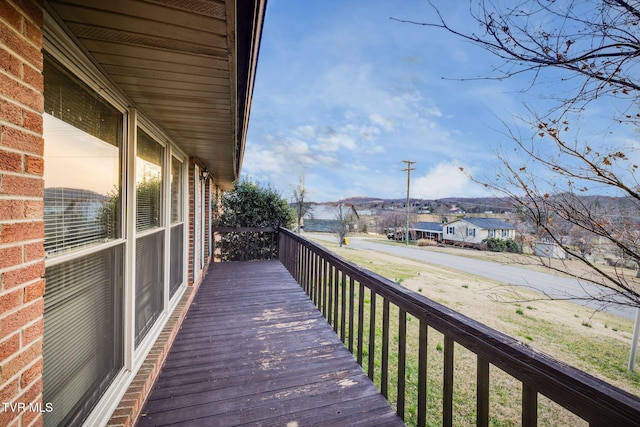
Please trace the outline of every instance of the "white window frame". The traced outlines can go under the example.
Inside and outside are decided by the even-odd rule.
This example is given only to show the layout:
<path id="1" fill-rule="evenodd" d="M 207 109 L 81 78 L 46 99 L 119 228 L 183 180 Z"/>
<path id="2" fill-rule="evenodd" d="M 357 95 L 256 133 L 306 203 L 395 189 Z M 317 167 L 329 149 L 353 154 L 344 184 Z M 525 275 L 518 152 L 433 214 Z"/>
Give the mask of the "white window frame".
<path id="1" fill-rule="evenodd" d="M 57 256 L 45 260 L 45 268 L 110 248 L 117 245 L 124 245 L 125 261 L 123 300 L 123 367 L 84 422 L 84 426 L 105 425 L 122 398 L 150 350 L 185 291 L 188 278 L 188 235 L 190 226 L 188 212 L 189 201 L 187 156 L 135 108 L 130 108 L 130 102 L 101 72 L 45 8 L 43 32 L 43 50 L 114 107 L 123 114 L 123 129 L 121 190 L 123 203 L 121 227 L 121 237 L 111 241 Z M 183 196 L 182 204 L 184 229 L 183 248 L 185 254 L 183 263 L 183 284 L 168 302 L 168 273 L 164 282 L 165 302 L 163 312 L 135 351 L 135 260 L 136 238 L 158 231 L 158 229 L 137 233 L 135 229 L 135 158 L 136 134 L 138 125 L 156 140 L 165 146 L 164 168 L 165 176 L 163 187 L 164 206 L 162 224 L 166 236 L 169 234 L 168 229 L 170 203 L 166 203 L 169 190 L 166 175 L 167 160 L 172 155 L 181 160 L 185 167 L 182 168 Z M 164 264 L 168 266 L 169 246 L 165 245 Z"/>

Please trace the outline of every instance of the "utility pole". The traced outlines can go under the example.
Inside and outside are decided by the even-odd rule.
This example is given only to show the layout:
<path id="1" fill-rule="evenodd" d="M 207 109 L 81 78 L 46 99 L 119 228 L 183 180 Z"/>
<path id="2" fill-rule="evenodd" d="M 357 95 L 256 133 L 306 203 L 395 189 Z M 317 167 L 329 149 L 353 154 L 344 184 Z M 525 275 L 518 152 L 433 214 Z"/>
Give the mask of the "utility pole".
<path id="1" fill-rule="evenodd" d="M 406 165 L 406 169 L 402 170 L 407 172 L 407 184 L 406 207 L 406 216 L 405 239 L 405 243 L 408 247 L 409 241 L 409 207 L 410 185 L 410 172 L 416 169 L 411 166 L 416 163 L 415 161 L 403 160 Z"/>

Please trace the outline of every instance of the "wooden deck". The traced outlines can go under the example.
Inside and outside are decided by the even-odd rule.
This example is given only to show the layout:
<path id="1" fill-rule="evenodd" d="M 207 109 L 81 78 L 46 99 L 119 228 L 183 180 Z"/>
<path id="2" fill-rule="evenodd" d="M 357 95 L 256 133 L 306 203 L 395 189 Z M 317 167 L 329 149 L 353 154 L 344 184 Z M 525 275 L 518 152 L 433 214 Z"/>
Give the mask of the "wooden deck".
<path id="1" fill-rule="evenodd" d="M 229 426 L 246 425 L 299 427 L 315 425 L 330 426 L 400 426 L 404 425 L 303 291 L 279 261 L 213 263 L 197 294 L 138 422 L 137 426 Z"/>

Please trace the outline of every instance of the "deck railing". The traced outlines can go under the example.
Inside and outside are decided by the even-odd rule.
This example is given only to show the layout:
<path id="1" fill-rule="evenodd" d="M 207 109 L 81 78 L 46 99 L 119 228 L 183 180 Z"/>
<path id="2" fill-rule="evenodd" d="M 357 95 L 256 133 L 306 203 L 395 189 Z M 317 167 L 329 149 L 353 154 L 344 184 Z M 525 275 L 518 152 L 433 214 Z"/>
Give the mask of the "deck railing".
<path id="1" fill-rule="evenodd" d="M 496 421 L 490 410 L 492 401 L 505 398 L 496 394 L 490 382 L 496 370 L 518 384 L 521 426 L 538 426 L 540 400 L 550 400 L 594 426 L 637 426 L 640 422 L 640 399 L 616 387 L 542 354 L 516 340 L 329 252 L 322 247 L 287 230 L 280 229 L 278 235 L 279 259 L 307 293 L 366 372 L 396 409 L 400 418 L 412 417 L 411 423 L 421 426 L 433 422 L 448 426 L 456 425 L 454 407 L 460 411 L 453 394 L 458 391 L 458 382 L 475 383 L 475 406 L 469 413 L 475 412 L 475 425 L 486 426 Z M 475 359 L 474 377 L 460 380 L 457 374 L 459 353 L 472 354 Z M 426 371 L 433 367 L 429 351 L 439 352 L 438 379 Z M 428 347 L 428 335 L 443 339 L 434 349 Z M 417 339 L 416 349 L 407 343 Z M 436 413 L 439 419 L 434 421 L 432 413 Z M 433 383 L 440 390 L 433 390 Z M 408 402 L 406 396 L 414 396 Z"/>

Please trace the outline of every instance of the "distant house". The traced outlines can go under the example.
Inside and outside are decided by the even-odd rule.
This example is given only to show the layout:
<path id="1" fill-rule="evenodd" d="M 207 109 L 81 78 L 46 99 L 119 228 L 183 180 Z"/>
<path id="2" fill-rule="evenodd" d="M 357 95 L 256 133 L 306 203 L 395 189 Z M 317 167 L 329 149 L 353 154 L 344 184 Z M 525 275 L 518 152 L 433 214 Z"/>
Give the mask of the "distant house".
<path id="1" fill-rule="evenodd" d="M 424 239 L 433 240 L 437 242 L 441 241 L 443 237 L 443 224 L 440 222 L 428 222 L 423 221 L 419 222 L 416 222 L 411 230 L 417 239 Z"/>
<path id="2" fill-rule="evenodd" d="M 566 259 L 569 258 L 567 253 L 561 246 L 554 242 L 535 242 L 534 253 L 536 256 L 552 258 Z"/>
<path id="3" fill-rule="evenodd" d="M 442 237 L 445 242 L 450 243 L 458 243 L 472 246 L 479 245 L 484 240 L 488 238 L 507 239 L 515 239 L 515 227 L 510 223 L 494 218 L 461 218 L 442 225 Z"/>
<path id="4" fill-rule="evenodd" d="M 305 232 L 328 232 L 332 233 L 337 230 L 339 223 L 339 206 L 334 204 L 329 205 L 322 204 L 318 204 L 312 206 L 303 218 L 303 228 Z M 343 209 L 347 209 L 343 213 L 347 218 L 349 222 L 349 227 L 350 231 L 355 231 L 357 227 L 359 216 L 353 205 L 347 206 L 343 205 Z"/>

